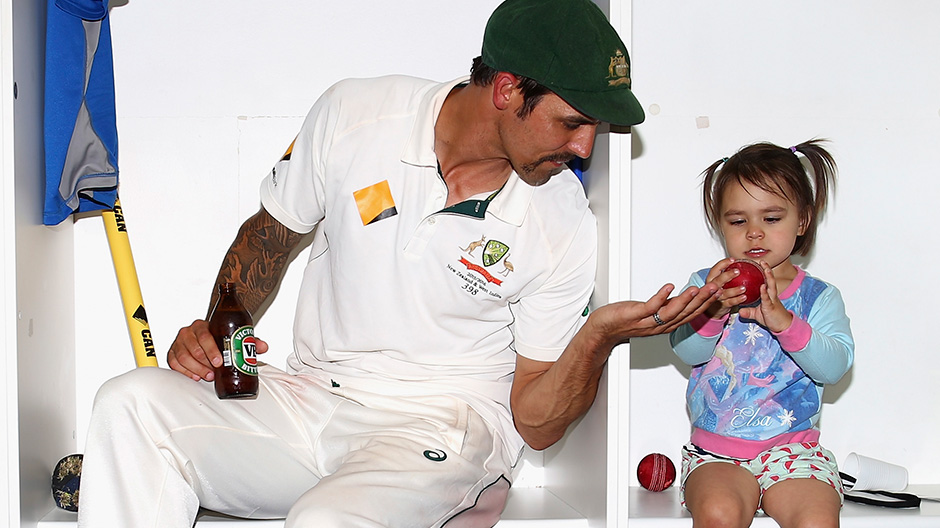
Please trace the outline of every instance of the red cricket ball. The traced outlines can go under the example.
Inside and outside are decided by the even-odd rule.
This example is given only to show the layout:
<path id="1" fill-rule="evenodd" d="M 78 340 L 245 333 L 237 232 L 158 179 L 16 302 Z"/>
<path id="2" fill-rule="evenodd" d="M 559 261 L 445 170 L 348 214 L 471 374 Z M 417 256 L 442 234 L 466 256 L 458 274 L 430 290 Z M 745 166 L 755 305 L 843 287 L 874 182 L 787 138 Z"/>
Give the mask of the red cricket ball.
<path id="1" fill-rule="evenodd" d="M 639 482 L 645 489 L 656 492 L 663 491 L 672 485 L 676 477 L 676 469 L 672 461 L 665 455 L 658 453 L 652 453 L 645 456 L 640 462 L 637 468 L 637 475 Z"/>
<path id="2" fill-rule="evenodd" d="M 740 272 L 738 276 L 730 280 L 724 286 L 725 289 L 744 286 L 746 298 L 742 304 L 744 306 L 754 305 L 760 303 L 760 288 L 765 282 L 764 273 L 760 265 L 755 262 L 750 260 L 742 259 L 732 263 L 725 269 L 738 269 Z"/>

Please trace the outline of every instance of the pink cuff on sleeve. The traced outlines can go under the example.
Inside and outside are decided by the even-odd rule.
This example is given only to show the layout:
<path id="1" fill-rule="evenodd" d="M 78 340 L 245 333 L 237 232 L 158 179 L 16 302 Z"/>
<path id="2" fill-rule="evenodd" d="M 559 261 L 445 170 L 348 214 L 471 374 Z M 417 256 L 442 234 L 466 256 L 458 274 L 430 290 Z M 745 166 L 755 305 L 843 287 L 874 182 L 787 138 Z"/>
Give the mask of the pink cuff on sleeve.
<path id="1" fill-rule="evenodd" d="M 726 314 L 722 319 L 712 319 L 704 314 L 700 314 L 689 323 L 696 332 L 696 333 L 704 337 L 714 337 L 721 334 L 723 327 L 729 316 Z"/>
<path id="2" fill-rule="evenodd" d="M 793 318 L 790 326 L 781 332 L 773 332 L 773 334 L 778 340 L 781 346 L 785 351 L 792 352 L 799 351 L 805 348 L 809 341 L 812 335 L 812 327 L 805 321 L 798 317 L 791 311 Z"/>

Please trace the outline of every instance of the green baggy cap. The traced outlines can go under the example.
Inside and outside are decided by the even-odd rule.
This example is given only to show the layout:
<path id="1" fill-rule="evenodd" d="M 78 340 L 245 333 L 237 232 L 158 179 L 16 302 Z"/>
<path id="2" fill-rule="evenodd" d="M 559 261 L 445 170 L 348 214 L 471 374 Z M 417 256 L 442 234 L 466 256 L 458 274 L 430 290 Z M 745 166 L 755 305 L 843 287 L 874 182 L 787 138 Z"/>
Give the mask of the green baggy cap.
<path id="1" fill-rule="evenodd" d="M 530 78 L 550 89 L 574 108 L 588 116 L 614 125 L 631 126 L 642 122 L 645 117 L 642 107 L 631 91 L 630 62 L 626 47 L 601 10 L 591 0 L 505 0 L 492 14 L 485 28 L 482 51 L 482 61 L 492 68 Z"/>

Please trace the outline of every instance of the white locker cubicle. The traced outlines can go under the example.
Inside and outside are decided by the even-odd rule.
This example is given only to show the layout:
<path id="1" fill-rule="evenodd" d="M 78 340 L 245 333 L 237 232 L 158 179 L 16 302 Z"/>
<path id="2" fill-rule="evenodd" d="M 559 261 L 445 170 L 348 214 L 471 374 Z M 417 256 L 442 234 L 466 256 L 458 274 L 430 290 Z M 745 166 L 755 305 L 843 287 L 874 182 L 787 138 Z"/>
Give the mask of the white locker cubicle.
<path id="1" fill-rule="evenodd" d="M 5 419 L 3 440 L 6 454 L 4 498 L 10 526 L 74 526 L 74 514 L 55 509 L 49 487 L 50 470 L 61 456 L 81 450 L 92 395 L 100 382 L 133 366 L 123 320 L 119 308 L 110 306 L 117 292 L 100 221 L 93 213 L 51 228 L 41 225 L 42 191 L 42 68 L 45 5 L 31 0 L 3 0 L 3 219 L 4 247 L 3 274 L 5 290 L 2 318 L 6 328 L 7 378 L 4 388 Z M 609 400 L 627 396 L 621 385 L 608 376 L 594 409 L 561 443 L 544 452 L 527 454 L 502 526 L 603 526 L 621 503 L 615 485 L 627 482 L 610 459 L 617 457 L 625 425 L 614 418 L 627 403 Z M 623 197 L 609 194 L 628 191 L 620 177 L 609 178 L 609 167 L 628 168 L 617 161 L 629 147 L 629 134 L 602 132 L 585 182 L 594 201 L 618 217 L 613 228 L 603 219 L 603 238 L 613 237 L 619 244 L 602 250 L 604 258 L 619 259 L 624 245 L 617 232 L 627 232 L 620 216 Z M 147 184 L 132 183 L 140 158 L 164 154 L 145 151 L 134 131 L 148 118 L 123 105 L 118 95 L 118 109 L 121 138 L 122 201 L 126 212 L 147 200 Z M 150 268 L 147 241 L 155 221 L 128 211 L 126 217 L 146 303 L 163 365 L 163 353 L 173 335 L 161 333 L 160 301 L 148 289 Z M 481 2 L 472 28 L 455 36 L 471 51 L 461 58 L 453 76 L 464 74 L 478 46 L 486 16 L 498 2 Z M 75 342 L 84 342 L 85 332 L 98 332 L 102 351 L 113 344 L 119 359 L 86 357 Z M 294 132 L 315 94 L 304 94 L 296 111 L 273 126 L 282 135 Z M 597 303 L 620 295 L 605 288 L 624 288 L 618 275 L 608 279 L 606 269 L 621 269 L 604 263 Z M 112 2 L 112 33 L 119 39 L 121 9 L 146 8 L 142 2 Z M 210 255 L 203 282 L 212 280 L 226 241 Z M 263 171 L 244 176 L 244 189 L 234 193 L 254 193 Z M 79 300 L 84 287 L 101 288 L 102 300 Z M 82 260 L 95 251 L 91 266 L 100 265 L 94 277 L 84 276 Z M 240 222 L 237 216 L 258 204 L 255 197 L 241 198 L 246 207 L 222 222 Z M 117 91 L 134 82 L 134 73 L 116 73 Z M 248 130 L 247 136 L 272 128 L 262 118 L 258 130 Z M 116 72 L 122 67 L 119 44 L 115 45 Z M 217 525 L 226 521 L 209 518 L 199 522 Z M 251 121 L 251 117 L 237 116 L 232 121 Z M 617 359 L 613 364 L 623 368 L 628 362 Z M 141 60 L 147 68 L 152 57 Z M 416 7 L 437 5 L 428 1 Z M 361 20 L 361 13 L 347 13 Z"/>

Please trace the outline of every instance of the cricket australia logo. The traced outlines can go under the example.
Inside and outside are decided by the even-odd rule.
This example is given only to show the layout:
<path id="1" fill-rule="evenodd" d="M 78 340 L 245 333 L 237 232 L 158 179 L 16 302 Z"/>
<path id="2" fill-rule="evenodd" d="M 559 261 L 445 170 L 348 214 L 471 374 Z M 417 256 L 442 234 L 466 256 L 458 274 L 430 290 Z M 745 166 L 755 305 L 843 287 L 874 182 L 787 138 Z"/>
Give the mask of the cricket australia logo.
<path id="1" fill-rule="evenodd" d="M 501 242 L 493 240 L 490 240 L 485 246 L 483 254 L 483 264 L 485 267 L 489 267 L 498 262 L 507 254 L 509 247 L 505 244 Z"/>
<path id="2" fill-rule="evenodd" d="M 502 285 L 503 279 L 497 278 L 493 273 L 506 277 L 514 270 L 513 265 L 508 259 L 510 248 L 507 244 L 497 240 L 487 240 L 485 236 L 481 236 L 481 238 L 470 242 L 464 247 L 460 247 L 461 251 L 467 255 L 459 258 L 459 263 L 463 265 L 466 271 L 459 271 L 455 268 L 447 266 L 459 276 L 468 282 L 468 286 L 464 287 L 475 295 L 482 291 L 488 291 L 488 285 L 498 286 Z M 482 255 L 474 258 L 474 251 L 482 249 Z M 480 258 L 482 265 L 470 259 Z M 491 268 L 501 263 L 502 267 Z M 491 294 L 497 295 L 494 290 Z"/>
<path id="3" fill-rule="evenodd" d="M 631 84 L 629 66 L 626 55 L 620 50 L 616 50 L 615 54 L 611 57 L 608 69 L 608 81 L 610 86 L 626 85 L 629 88 Z"/>

